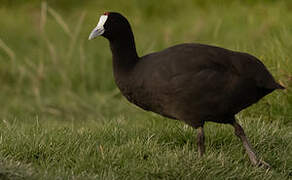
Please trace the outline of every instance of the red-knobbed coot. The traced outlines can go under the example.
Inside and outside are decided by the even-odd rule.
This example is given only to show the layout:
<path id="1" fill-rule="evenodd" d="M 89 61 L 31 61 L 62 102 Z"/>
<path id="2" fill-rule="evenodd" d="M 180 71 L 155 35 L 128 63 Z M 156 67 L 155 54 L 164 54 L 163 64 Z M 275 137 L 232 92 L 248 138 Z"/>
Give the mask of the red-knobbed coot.
<path id="1" fill-rule="evenodd" d="M 277 89 L 285 89 L 277 83 L 261 61 L 253 56 L 246 53 L 237 52 L 213 46 L 194 43 L 186 44 L 180 44 L 166 49 L 162 51 L 153 53 L 140 57 L 137 55 L 133 33 L 130 25 L 127 19 L 119 13 L 113 12 L 106 12 L 101 16 L 97 25 L 90 34 L 89 39 L 93 39 L 98 36 L 103 36 L 109 40 L 113 58 L 113 68 L 115 81 L 121 92 L 129 101 L 145 110 L 155 112 L 169 118 L 180 120 L 197 129 L 198 129 L 197 142 L 199 155 L 202 156 L 205 150 L 204 143 L 204 135 L 203 126 L 206 121 L 211 121 L 219 123 L 231 124 L 235 130 L 235 134 L 241 139 L 252 164 L 257 165 L 262 165 L 269 167 L 267 163 L 258 159 L 255 154 L 250 145 L 241 126 L 235 121 L 235 114 L 256 102 L 266 95 Z"/>

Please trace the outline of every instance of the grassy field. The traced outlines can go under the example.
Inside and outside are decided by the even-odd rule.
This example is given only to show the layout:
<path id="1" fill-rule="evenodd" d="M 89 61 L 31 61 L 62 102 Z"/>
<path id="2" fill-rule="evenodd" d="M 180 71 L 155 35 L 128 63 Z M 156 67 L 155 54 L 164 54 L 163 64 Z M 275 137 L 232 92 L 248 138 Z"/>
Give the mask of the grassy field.
<path id="1" fill-rule="evenodd" d="M 36 0 L 30 2 L 20 1 L 0 0 L 0 121 L 0 179 L 274 179 L 292 179 L 292 59 L 292 1 L 252 1 L 212 0 L 182 1 L 172 0 L 159 4 L 153 0 L 145 1 L 131 0 L 122 2 L 114 1 L 98 1 L 86 2 L 65 0 L 60 2 L 53 0 L 48 3 L 40 3 Z M 117 11 L 123 13 L 131 23 L 135 35 L 138 53 L 142 55 L 163 49 L 172 45 L 185 42 L 196 42 L 215 45 L 250 53 L 260 58 L 280 83 L 285 86 L 286 90 L 272 93 L 258 103 L 238 114 L 238 118 L 259 155 L 273 167 L 269 171 L 251 166 L 239 139 L 233 134 L 233 127 L 211 123 L 206 123 L 206 156 L 198 159 L 195 130 L 181 123 L 141 110 L 130 104 L 122 97 L 113 81 L 111 55 L 107 41 L 102 38 L 91 41 L 87 40 L 89 33 L 96 24 L 100 15 L 105 11 Z"/>

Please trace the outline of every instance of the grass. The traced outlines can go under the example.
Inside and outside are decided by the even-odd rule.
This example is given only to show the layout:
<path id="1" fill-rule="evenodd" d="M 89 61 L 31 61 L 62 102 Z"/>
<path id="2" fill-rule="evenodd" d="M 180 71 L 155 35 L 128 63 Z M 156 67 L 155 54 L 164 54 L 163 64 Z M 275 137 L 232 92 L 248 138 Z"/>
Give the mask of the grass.
<path id="1" fill-rule="evenodd" d="M 0 179 L 156 179 L 292 179 L 292 92 L 292 75 L 291 54 L 292 44 L 291 13 L 292 3 L 288 1 L 248 1 L 244 2 L 234 1 L 185 1 L 183 5 L 180 1 L 171 0 L 161 6 L 154 1 L 140 2 L 132 0 L 125 3 L 102 1 L 83 3 L 74 0 L 67 9 L 70 1 L 42 3 L 34 1 L 30 4 L 24 2 L 16 3 L 2 1 L 5 5 L 0 8 L 0 26 L 0 80 L 1 84 L 0 103 Z M 232 126 L 206 123 L 206 155 L 201 159 L 197 157 L 196 134 L 194 130 L 180 122 L 167 119 L 149 112 L 145 112 L 130 104 L 121 96 L 113 81 L 111 65 L 111 56 L 107 41 L 101 38 L 94 41 L 87 41 L 88 34 L 96 24 L 101 13 L 106 10 L 119 11 L 128 17 L 135 34 L 138 51 L 140 55 L 159 50 L 178 43 L 187 42 L 196 42 L 210 44 L 251 53 L 260 58 L 280 83 L 286 87 L 286 91 L 278 91 L 266 97 L 258 103 L 240 113 L 238 117 L 258 154 L 274 168 L 268 171 L 251 166 L 240 141 L 234 136 Z"/>

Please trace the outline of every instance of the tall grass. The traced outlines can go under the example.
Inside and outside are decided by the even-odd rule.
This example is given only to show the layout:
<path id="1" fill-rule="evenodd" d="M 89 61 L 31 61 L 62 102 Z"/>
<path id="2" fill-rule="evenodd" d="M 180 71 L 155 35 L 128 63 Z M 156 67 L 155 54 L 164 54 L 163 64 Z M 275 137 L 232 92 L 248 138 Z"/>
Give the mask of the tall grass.
<path id="1" fill-rule="evenodd" d="M 288 1 L 281 1 L 265 3 L 261 1 L 187 1 L 183 3 L 172 0 L 159 7 L 156 1 L 141 2 L 133 0 L 123 3 L 105 1 L 87 2 L 77 9 L 78 3 L 74 1 L 68 11 L 64 9 L 66 0 L 60 4 L 54 1 L 30 4 L 7 5 L 0 8 L 0 26 L 0 80 L 1 84 L 0 99 L 0 176 L 13 179 L 22 178 L 33 179 L 119 179 L 123 178 L 136 179 L 192 179 L 196 178 L 217 179 L 290 179 L 292 171 L 292 143 L 291 138 L 292 98 L 291 89 L 292 81 L 291 48 L 292 33 L 291 24 L 292 16 L 290 9 L 292 4 Z M 127 16 L 133 27 L 139 55 L 159 50 L 178 43 L 187 42 L 197 42 L 221 46 L 226 48 L 248 52 L 260 58 L 280 83 L 288 89 L 284 91 L 278 91 L 268 96 L 255 105 L 242 112 L 238 116 L 259 155 L 274 167 L 269 171 L 251 166 L 243 151 L 242 145 L 234 135 L 231 127 L 209 123 L 206 125 L 207 145 L 207 155 L 203 158 L 198 160 L 195 139 L 196 135 L 194 130 L 178 122 L 161 117 L 152 113 L 142 111 L 124 100 L 113 82 L 110 53 L 107 40 L 101 38 L 94 41 L 87 41 L 88 34 L 98 21 L 99 16 L 105 10 L 118 11 Z"/>

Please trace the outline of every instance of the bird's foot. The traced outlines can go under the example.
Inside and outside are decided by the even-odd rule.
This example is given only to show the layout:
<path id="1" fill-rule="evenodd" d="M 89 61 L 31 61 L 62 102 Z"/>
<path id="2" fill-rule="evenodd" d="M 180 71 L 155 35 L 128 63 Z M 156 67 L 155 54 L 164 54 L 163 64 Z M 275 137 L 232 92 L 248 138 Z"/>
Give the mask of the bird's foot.
<path id="1" fill-rule="evenodd" d="M 262 160 L 259 160 L 257 164 L 258 167 L 262 167 L 268 170 L 272 167 L 266 162 Z"/>

